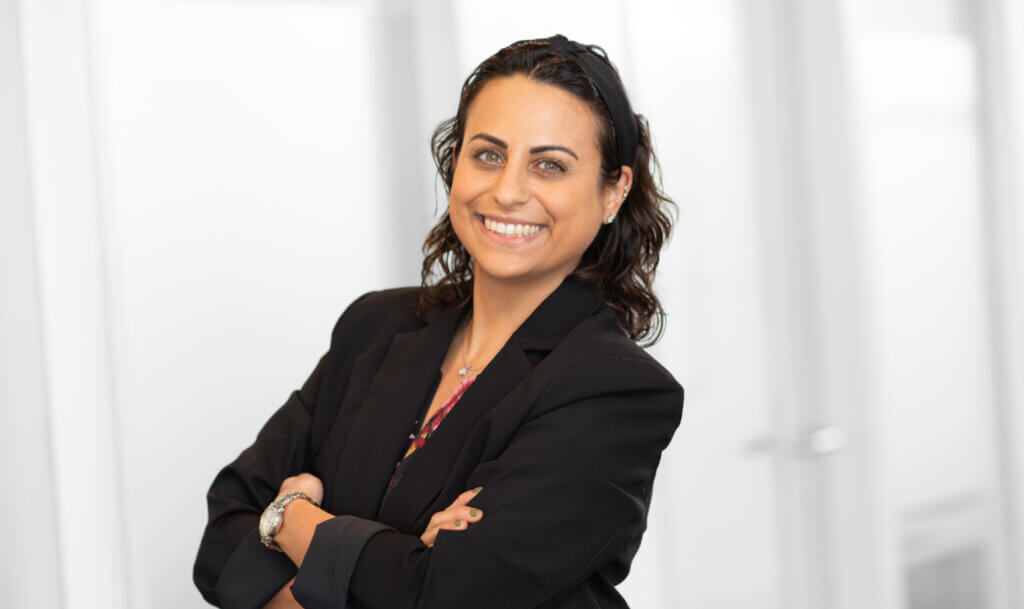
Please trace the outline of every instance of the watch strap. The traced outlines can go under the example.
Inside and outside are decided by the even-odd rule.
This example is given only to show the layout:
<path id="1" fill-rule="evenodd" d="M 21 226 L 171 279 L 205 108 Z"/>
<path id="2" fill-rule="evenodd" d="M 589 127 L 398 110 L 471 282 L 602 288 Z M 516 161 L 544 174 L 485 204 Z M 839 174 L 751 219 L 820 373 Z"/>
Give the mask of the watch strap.
<path id="1" fill-rule="evenodd" d="M 286 506 L 292 501 L 296 499 L 302 499 L 307 501 L 315 506 L 320 507 L 319 503 L 315 501 L 303 491 L 290 491 L 276 498 L 270 505 L 281 518 L 283 518 L 283 512 Z M 275 542 L 271 536 L 263 535 L 261 531 L 260 540 L 264 545 L 270 549 L 283 552 L 279 545 Z M 279 531 L 283 523 L 278 528 Z"/>

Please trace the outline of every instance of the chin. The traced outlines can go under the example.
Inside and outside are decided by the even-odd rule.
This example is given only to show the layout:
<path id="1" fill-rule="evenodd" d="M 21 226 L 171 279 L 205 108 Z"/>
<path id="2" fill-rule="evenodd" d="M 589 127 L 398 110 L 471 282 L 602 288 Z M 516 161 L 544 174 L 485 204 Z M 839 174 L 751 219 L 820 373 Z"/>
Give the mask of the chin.
<path id="1" fill-rule="evenodd" d="M 517 265 L 502 264 L 474 258 L 475 267 L 474 274 L 485 274 L 490 277 L 506 280 L 520 280 L 527 279 L 535 274 L 533 269 Z"/>

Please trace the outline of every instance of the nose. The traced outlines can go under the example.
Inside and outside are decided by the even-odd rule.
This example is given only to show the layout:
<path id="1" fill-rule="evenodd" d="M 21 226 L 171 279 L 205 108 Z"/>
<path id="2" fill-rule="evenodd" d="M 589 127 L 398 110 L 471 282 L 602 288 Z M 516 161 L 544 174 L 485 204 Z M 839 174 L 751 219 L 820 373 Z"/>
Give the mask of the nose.
<path id="1" fill-rule="evenodd" d="M 529 177 L 523 163 L 510 160 L 502 170 L 492 189 L 492 194 L 498 205 L 504 208 L 513 208 L 521 206 L 529 200 L 530 196 Z"/>

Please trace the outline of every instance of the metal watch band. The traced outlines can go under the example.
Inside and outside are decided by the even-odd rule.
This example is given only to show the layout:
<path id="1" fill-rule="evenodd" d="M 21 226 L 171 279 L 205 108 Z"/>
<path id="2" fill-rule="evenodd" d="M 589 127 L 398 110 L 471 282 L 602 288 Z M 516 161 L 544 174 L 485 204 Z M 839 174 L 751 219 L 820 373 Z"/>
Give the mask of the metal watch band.
<path id="1" fill-rule="evenodd" d="M 315 501 L 303 491 L 290 491 L 282 495 L 268 506 L 273 508 L 281 518 L 282 517 L 284 509 L 290 502 L 296 499 L 302 499 L 307 501 L 315 506 L 320 507 L 319 503 Z M 260 533 L 260 540 L 267 548 L 281 552 L 284 552 L 277 543 L 273 541 L 272 537 L 264 535 Z"/>

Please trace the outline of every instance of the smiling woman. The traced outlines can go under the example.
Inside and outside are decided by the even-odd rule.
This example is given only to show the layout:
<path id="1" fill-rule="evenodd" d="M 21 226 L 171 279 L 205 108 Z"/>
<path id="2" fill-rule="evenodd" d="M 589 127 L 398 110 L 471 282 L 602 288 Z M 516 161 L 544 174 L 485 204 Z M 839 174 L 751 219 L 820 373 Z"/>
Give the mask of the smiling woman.
<path id="1" fill-rule="evenodd" d="M 597 284 L 630 337 L 647 340 L 646 347 L 657 341 L 663 331 L 664 313 L 651 288 L 661 249 L 671 234 L 672 222 L 666 208 L 676 205 L 661 189 L 660 165 L 651 146 L 648 123 L 641 114 L 633 114 L 617 71 L 598 45 L 579 45 L 560 36 L 515 42 L 481 63 L 465 82 L 456 115 L 441 124 L 434 133 L 432 149 L 439 172 L 450 193 L 448 211 L 427 236 L 420 308 L 469 299 L 474 271 L 502 272 L 503 264 L 513 264 L 512 272 L 564 272 Z M 503 235 L 514 233 L 516 223 L 541 226 L 551 248 L 565 253 L 577 249 L 583 253 L 575 262 L 560 257 L 550 261 L 542 243 L 515 261 L 515 250 L 505 250 L 504 262 L 490 258 L 475 269 L 472 260 L 489 252 L 470 246 L 473 216 Z M 491 202 L 479 201 L 482 190 L 491 191 Z M 441 280 L 433 284 L 429 279 L 440 266 Z"/>
<path id="2" fill-rule="evenodd" d="M 605 218 L 616 213 L 631 179 L 632 169 L 626 166 L 616 181 L 600 189 L 599 124 L 584 102 L 558 87 L 519 74 L 493 80 L 480 90 L 467 115 L 466 131 L 473 134 L 458 158 L 449 199 L 449 217 L 458 239 L 475 261 L 474 275 L 478 279 L 513 278 L 545 285 L 562 279 L 577 267 L 583 252 L 592 241 Z M 527 238 L 517 237 L 528 227 L 540 227 Z M 534 145 L 554 138 L 557 143 Z"/>
<path id="3" fill-rule="evenodd" d="M 255 442 L 218 473 L 208 491 L 209 518 L 195 563 L 194 581 L 206 600 L 219 607 L 392 608 L 627 608 L 614 586 L 625 578 L 644 532 L 659 460 L 681 421 L 683 386 L 636 342 L 658 340 L 665 315 L 651 287 L 661 248 L 673 227 L 665 206 L 672 204 L 655 183 L 647 122 L 632 111 L 618 74 L 599 47 L 581 45 L 559 36 L 513 43 L 483 62 L 465 82 L 457 114 L 438 128 L 433 139 L 435 161 L 449 191 L 449 207 L 425 240 L 421 285 L 369 291 L 347 307 L 334 326 L 329 347 L 304 383 L 261 429 Z"/>

